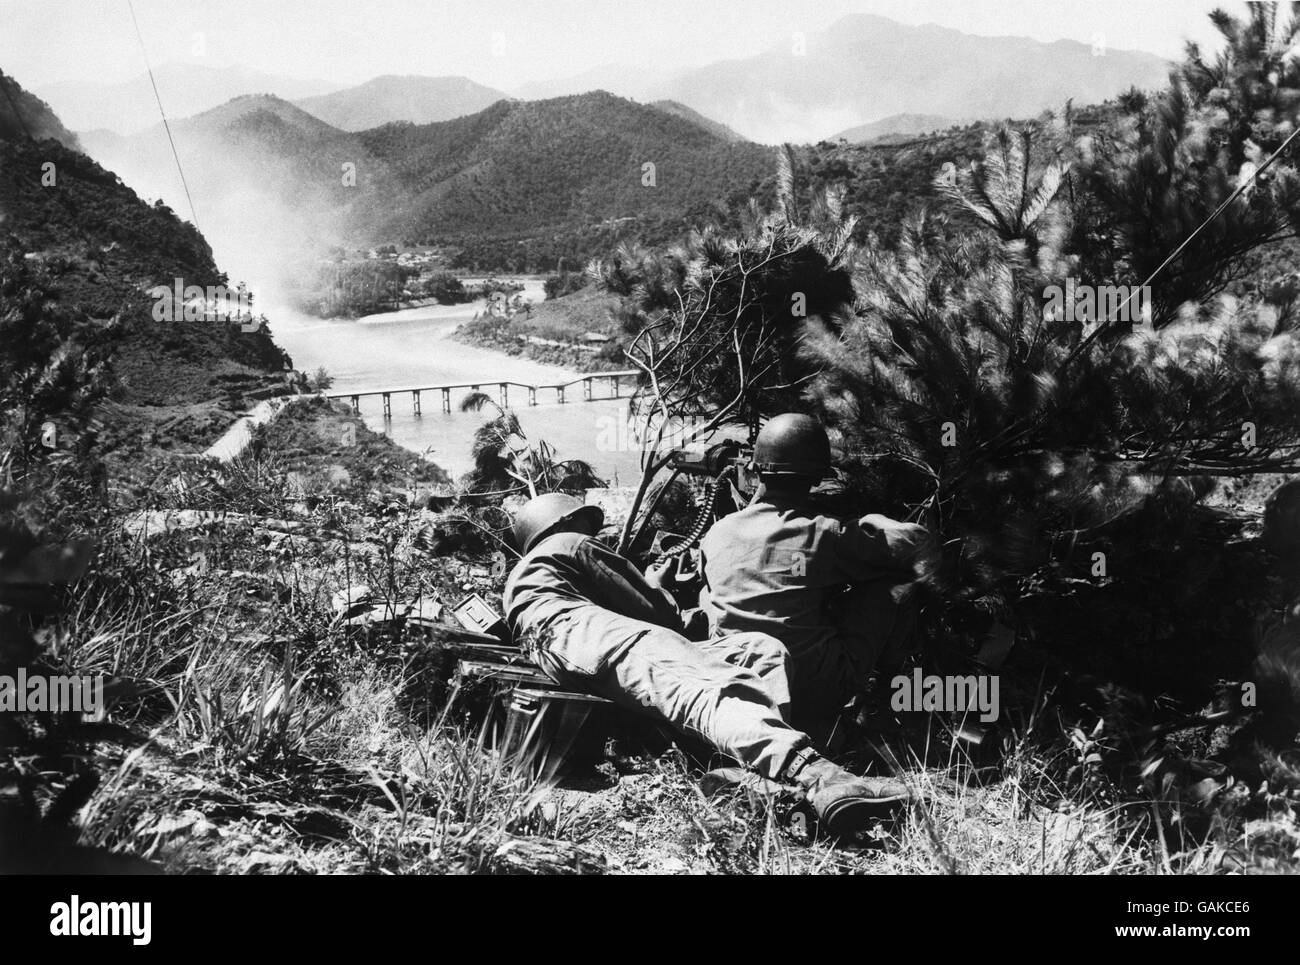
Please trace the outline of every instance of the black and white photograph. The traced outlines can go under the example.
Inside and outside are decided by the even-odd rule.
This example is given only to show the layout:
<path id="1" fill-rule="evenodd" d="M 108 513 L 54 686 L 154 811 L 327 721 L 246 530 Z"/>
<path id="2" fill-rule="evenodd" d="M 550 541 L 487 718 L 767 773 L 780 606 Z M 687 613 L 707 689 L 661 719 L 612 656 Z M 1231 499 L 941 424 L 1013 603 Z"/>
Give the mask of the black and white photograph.
<path id="1" fill-rule="evenodd" d="M 4 928 L 104 948 L 193 942 L 203 879 L 240 875 L 232 894 L 272 928 L 277 876 L 889 876 L 894 894 L 872 913 L 901 914 L 948 876 L 1053 876 L 1061 918 L 1106 943 L 1175 936 L 1230 949 L 1285 922 L 1249 900 L 1245 882 L 1300 872 L 1300 4 L 1188 0 L 374 0 L 0 0 L 0 871 L 38 906 Z M 952 905 L 984 926 L 1047 915 L 1050 891 L 964 888 Z"/>

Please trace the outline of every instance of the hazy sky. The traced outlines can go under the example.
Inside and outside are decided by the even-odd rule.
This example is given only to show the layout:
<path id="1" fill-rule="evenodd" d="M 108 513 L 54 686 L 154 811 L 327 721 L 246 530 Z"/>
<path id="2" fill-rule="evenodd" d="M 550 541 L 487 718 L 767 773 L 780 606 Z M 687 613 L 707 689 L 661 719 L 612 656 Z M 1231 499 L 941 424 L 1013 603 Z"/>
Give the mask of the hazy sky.
<path id="1" fill-rule="evenodd" d="M 1100 34 L 1109 48 L 1143 50 L 1172 58 L 1179 55 L 1185 38 L 1211 44 L 1215 36 L 1205 14 L 1216 6 L 1239 12 L 1245 4 L 1171 0 L 837 0 L 376 0 L 133 0 L 152 62 L 189 59 L 200 45 L 209 64 L 239 62 L 264 72 L 350 84 L 384 73 L 459 74 L 504 89 L 531 81 L 569 76 L 605 63 L 675 68 L 752 55 L 800 32 L 815 32 L 851 12 L 876 13 L 911 25 L 931 22 L 976 34 L 1029 36 L 1041 40 L 1073 39 L 1092 44 Z M 143 71 L 126 0 L 0 0 L 0 65 L 29 88 L 60 80 L 120 81 Z"/>

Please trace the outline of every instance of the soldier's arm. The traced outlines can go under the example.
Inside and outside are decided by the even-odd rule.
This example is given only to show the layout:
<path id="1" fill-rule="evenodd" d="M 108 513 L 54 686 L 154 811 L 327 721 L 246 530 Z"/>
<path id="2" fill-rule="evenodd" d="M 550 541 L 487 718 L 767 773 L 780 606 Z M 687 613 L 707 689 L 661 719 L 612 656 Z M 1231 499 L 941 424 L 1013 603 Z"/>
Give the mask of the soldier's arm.
<path id="1" fill-rule="evenodd" d="M 840 523 L 834 537 L 836 551 L 835 556 L 848 581 L 869 579 L 891 572 L 904 573 L 915 571 L 934 553 L 934 540 L 928 530 L 918 524 L 901 522 L 879 514 L 870 514 L 860 519 Z"/>
<path id="2" fill-rule="evenodd" d="M 679 608 L 669 592 L 661 586 L 653 585 L 629 560 L 598 544 L 592 539 L 583 540 L 580 551 L 585 578 L 590 582 L 593 602 L 626 616 L 661 626 L 682 634 L 685 628 Z"/>
<path id="3" fill-rule="evenodd" d="M 703 600 L 704 584 L 702 565 L 693 573 L 683 573 L 682 558 L 672 557 L 651 565 L 646 571 L 645 578 L 648 584 L 661 592 L 679 614 L 683 633 L 689 639 L 698 641 L 707 639 L 710 634 L 709 616 Z M 687 606 L 679 599 L 679 595 L 688 602 L 693 596 L 696 600 L 695 606 Z M 675 586 L 680 593 L 672 592 Z"/>

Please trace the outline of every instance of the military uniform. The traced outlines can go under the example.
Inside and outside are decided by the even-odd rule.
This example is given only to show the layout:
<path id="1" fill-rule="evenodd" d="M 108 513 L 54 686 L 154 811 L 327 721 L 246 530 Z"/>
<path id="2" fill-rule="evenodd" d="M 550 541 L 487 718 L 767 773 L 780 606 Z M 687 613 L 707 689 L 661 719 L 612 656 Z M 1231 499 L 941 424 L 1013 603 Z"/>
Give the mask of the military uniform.
<path id="1" fill-rule="evenodd" d="M 791 655 L 790 683 L 795 707 L 801 714 L 814 708 L 829 714 L 857 694 L 878 662 L 896 659 L 912 633 L 915 613 L 910 598 L 913 560 L 930 539 L 925 528 L 874 514 L 846 522 L 818 514 L 803 503 L 759 501 L 718 521 L 704 537 L 700 549 L 705 587 L 701 600 L 715 634 L 762 632 L 780 639 Z"/>
<path id="2" fill-rule="evenodd" d="M 504 593 L 507 620 L 518 641 L 531 648 L 539 665 L 558 683 L 611 699 L 697 736 L 769 778 L 778 778 L 810 739 L 785 721 L 790 699 L 787 672 L 788 654 L 780 642 L 762 633 L 744 632 L 698 643 L 688 640 L 680 613 L 667 593 L 650 585 L 632 563 L 590 537 L 574 532 L 558 532 L 538 540 L 513 569 Z"/>

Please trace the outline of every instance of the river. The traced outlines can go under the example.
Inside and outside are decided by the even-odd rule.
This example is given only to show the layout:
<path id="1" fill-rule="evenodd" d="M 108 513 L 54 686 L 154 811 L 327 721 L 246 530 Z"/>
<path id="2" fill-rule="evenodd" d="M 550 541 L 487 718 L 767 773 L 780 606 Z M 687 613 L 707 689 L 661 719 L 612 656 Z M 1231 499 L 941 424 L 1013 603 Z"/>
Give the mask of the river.
<path id="1" fill-rule="evenodd" d="M 483 300 L 471 304 L 404 309 L 351 320 L 322 320 L 285 307 L 266 306 L 274 339 L 292 356 L 295 367 L 310 374 L 322 366 L 333 378 L 332 393 L 478 381 L 495 399 L 494 379 L 530 383 L 552 383 L 573 378 L 578 372 L 458 342 L 450 337 L 455 328 L 486 308 Z M 559 458 L 583 458 L 613 484 L 633 484 L 639 477 L 639 450 L 626 432 L 627 400 L 554 403 L 552 391 L 538 392 L 538 406 L 528 406 L 526 391 L 513 387 L 510 402 L 531 441 L 545 440 L 555 448 Z M 453 414 L 442 414 L 440 393 L 422 393 L 422 416 L 413 416 L 410 393 L 392 395 L 392 420 L 384 420 L 379 396 L 361 399 L 361 413 L 368 427 L 386 434 L 402 446 L 423 453 L 456 477 L 470 469 L 473 430 L 492 413 L 459 413 L 459 401 L 469 390 L 453 391 Z M 544 298 L 542 278 L 521 277 L 524 297 L 538 304 Z M 583 398 L 579 385 L 568 391 L 569 400 Z M 596 395 L 609 390 L 597 382 Z"/>

